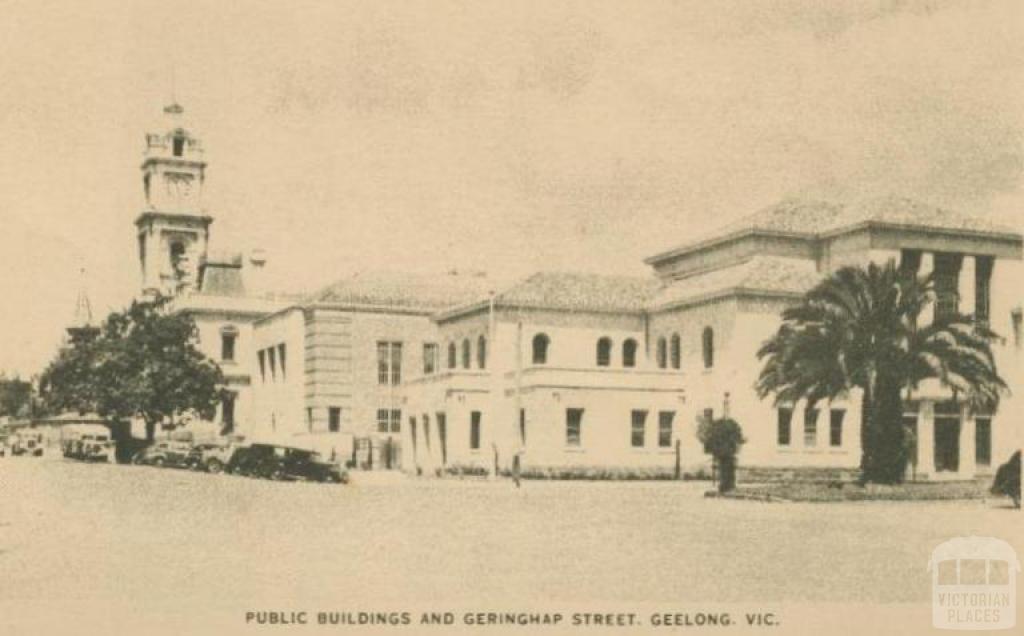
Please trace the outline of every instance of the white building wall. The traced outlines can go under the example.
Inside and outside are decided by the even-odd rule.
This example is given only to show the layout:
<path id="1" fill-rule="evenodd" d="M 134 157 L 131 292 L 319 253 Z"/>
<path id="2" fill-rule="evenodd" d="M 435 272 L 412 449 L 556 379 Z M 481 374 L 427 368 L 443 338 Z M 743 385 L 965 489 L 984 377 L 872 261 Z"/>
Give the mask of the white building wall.
<path id="1" fill-rule="evenodd" d="M 300 309 L 290 309 L 259 321 L 253 332 L 250 363 L 253 391 L 253 408 L 255 415 L 242 432 L 245 436 L 287 436 L 308 432 L 309 428 L 304 409 L 304 374 L 305 362 L 303 313 Z M 283 344 L 286 355 L 283 368 L 280 359 L 280 348 Z M 274 348 L 275 366 L 271 368 L 269 351 Z M 264 363 L 261 371 L 258 354 L 260 350 L 264 352 Z"/>

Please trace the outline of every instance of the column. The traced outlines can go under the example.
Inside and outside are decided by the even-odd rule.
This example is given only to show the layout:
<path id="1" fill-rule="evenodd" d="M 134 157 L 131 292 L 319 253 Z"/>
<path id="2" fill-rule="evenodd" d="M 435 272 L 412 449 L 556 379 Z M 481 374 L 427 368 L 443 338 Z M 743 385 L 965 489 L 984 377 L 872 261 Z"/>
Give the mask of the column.
<path id="1" fill-rule="evenodd" d="M 961 422 L 959 444 L 959 475 L 966 478 L 974 478 L 976 471 L 976 423 L 973 415 L 965 405 L 961 410 Z"/>
<path id="2" fill-rule="evenodd" d="M 934 270 L 934 254 L 930 252 L 924 252 L 921 256 L 921 261 L 918 274 L 921 278 L 930 275 Z M 934 319 L 934 298 L 932 303 L 925 306 L 921 313 L 918 321 L 921 328 L 930 325 Z M 919 472 L 921 469 L 921 465 L 919 462 L 918 466 Z M 919 427 L 921 426 L 919 419 Z"/>
<path id="3" fill-rule="evenodd" d="M 930 476 L 934 474 L 934 402 L 922 400 L 919 407 L 917 422 L 918 438 L 918 449 L 917 474 L 924 476 Z"/>
<path id="4" fill-rule="evenodd" d="M 958 279 L 959 307 L 960 312 L 966 314 L 974 314 L 975 310 L 976 284 L 976 256 L 964 255 L 963 257 Z"/>

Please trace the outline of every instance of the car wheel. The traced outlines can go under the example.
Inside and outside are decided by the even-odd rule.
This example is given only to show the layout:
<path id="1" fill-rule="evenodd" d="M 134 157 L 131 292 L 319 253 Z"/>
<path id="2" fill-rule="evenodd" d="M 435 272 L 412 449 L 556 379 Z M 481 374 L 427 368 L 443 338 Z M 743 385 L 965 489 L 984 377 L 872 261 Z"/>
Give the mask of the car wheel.
<path id="1" fill-rule="evenodd" d="M 223 464 L 220 460 L 214 459 L 209 459 L 206 464 L 206 470 L 211 473 L 215 474 L 223 472 L 224 468 Z"/>
<path id="2" fill-rule="evenodd" d="M 281 481 L 285 480 L 285 472 L 281 469 L 274 469 L 270 474 L 270 478 L 275 481 Z"/>
<path id="3" fill-rule="evenodd" d="M 152 464 L 157 467 L 163 467 L 165 464 L 165 459 L 161 457 L 158 457 L 153 460 Z"/>

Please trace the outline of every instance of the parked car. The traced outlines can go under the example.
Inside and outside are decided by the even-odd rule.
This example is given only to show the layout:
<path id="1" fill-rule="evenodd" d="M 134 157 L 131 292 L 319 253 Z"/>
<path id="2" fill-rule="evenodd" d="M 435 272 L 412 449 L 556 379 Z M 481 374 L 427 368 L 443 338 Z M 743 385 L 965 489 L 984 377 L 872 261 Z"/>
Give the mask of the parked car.
<path id="1" fill-rule="evenodd" d="M 133 459 L 134 464 L 177 467 L 187 467 L 191 449 L 191 443 L 180 441 L 167 440 L 157 442 L 138 452 Z"/>
<path id="2" fill-rule="evenodd" d="M 18 455 L 43 456 L 43 435 L 42 431 L 31 429 L 23 429 L 18 431 L 11 436 L 11 451 L 12 455 Z"/>
<path id="3" fill-rule="evenodd" d="M 254 443 L 243 449 L 240 449 L 234 453 L 229 464 L 230 471 L 234 473 L 276 480 L 303 480 L 334 483 L 347 483 L 349 479 L 348 472 L 338 463 L 325 460 L 319 453 L 308 449 L 277 444 Z"/>
<path id="4" fill-rule="evenodd" d="M 64 426 L 61 430 L 61 448 L 64 457 L 86 461 L 110 461 L 114 454 L 115 444 L 107 427 L 99 424 L 72 424 Z"/>
<path id="5" fill-rule="evenodd" d="M 229 463 L 232 455 L 239 449 L 239 445 L 229 442 L 223 441 L 200 442 L 192 446 L 187 462 L 190 467 L 196 470 L 201 470 L 212 473 L 218 473 L 223 472 Z"/>

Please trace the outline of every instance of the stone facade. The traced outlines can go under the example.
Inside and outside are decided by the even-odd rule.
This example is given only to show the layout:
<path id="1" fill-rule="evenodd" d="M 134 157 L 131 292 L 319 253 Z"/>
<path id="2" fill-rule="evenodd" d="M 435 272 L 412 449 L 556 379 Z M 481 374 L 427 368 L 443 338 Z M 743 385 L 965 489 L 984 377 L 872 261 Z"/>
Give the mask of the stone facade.
<path id="1" fill-rule="evenodd" d="M 973 218 L 893 197 L 855 205 L 787 201 L 750 215 L 716 233 L 646 259 L 654 275 L 638 278 L 543 272 L 508 286 L 498 286 L 477 275 L 369 274 L 347 278 L 309 296 L 257 293 L 252 283 L 266 258 L 212 257 L 207 251 L 211 218 L 200 205 L 204 168 L 199 140 L 180 123 L 181 109 L 172 107 L 167 132 L 148 136 L 143 171 L 146 207 L 137 222 L 144 293 L 174 294 L 174 308 L 195 317 L 203 350 L 223 368 L 232 397 L 217 416 L 222 432 L 297 439 L 366 467 L 385 467 L 430 474 L 447 470 L 506 471 L 515 462 L 525 469 L 598 468 L 692 472 L 707 471 L 710 464 L 695 436 L 699 416 L 727 414 L 741 422 L 747 440 L 739 461 L 748 470 L 854 470 L 860 461 L 859 396 L 855 394 L 808 409 L 806 403 L 778 404 L 757 397 L 758 349 L 777 329 L 781 312 L 827 274 L 844 265 L 912 259 L 922 274 L 944 267 L 956 291 L 945 300 L 966 313 L 986 312 L 990 325 L 1007 340 L 996 352 L 1000 372 L 1014 388 L 1022 381 L 1021 236 Z M 914 477 L 967 478 L 988 473 L 1021 444 L 1011 417 L 1017 398 L 1011 395 L 997 414 L 976 414 L 954 404 L 950 393 L 928 382 L 907 399 L 905 423 L 916 431 Z"/>

